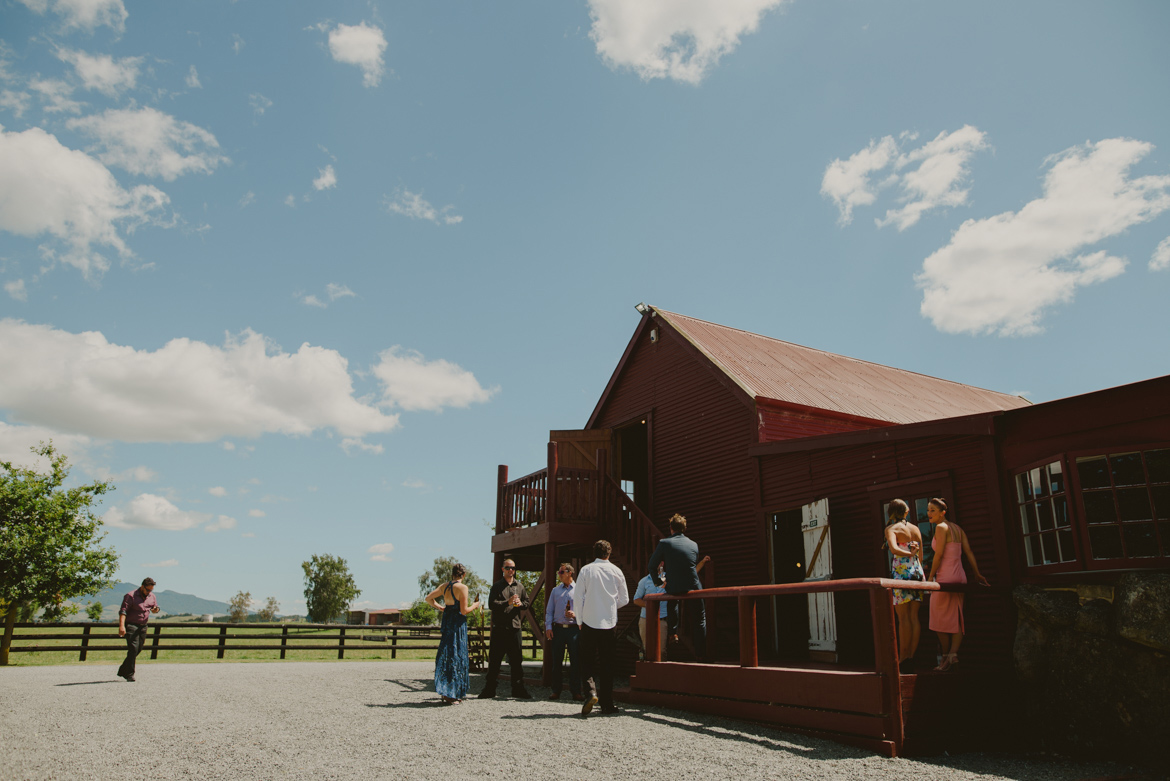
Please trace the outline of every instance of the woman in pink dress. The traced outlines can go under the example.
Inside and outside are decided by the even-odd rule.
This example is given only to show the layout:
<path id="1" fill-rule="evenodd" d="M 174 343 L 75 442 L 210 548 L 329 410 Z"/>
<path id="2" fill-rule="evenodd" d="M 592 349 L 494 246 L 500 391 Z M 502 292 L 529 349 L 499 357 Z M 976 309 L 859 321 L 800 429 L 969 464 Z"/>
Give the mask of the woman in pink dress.
<path id="1" fill-rule="evenodd" d="M 931 544 L 934 556 L 928 580 L 940 583 L 966 583 L 967 579 L 962 564 L 964 555 L 978 583 L 984 585 L 990 585 L 986 578 L 980 573 L 966 534 L 957 524 L 946 519 L 947 507 L 945 501 L 939 498 L 932 498 L 928 505 L 928 518 L 935 528 Z M 963 610 L 964 594 L 960 592 L 939 592 L 932 593 L 930 601 L 930 613 L 929 628 L 937 633 L 942 659 L 935 671 L 947 671 L 955 668 L 958 663 L 957 654 L 964 635 Z"/>

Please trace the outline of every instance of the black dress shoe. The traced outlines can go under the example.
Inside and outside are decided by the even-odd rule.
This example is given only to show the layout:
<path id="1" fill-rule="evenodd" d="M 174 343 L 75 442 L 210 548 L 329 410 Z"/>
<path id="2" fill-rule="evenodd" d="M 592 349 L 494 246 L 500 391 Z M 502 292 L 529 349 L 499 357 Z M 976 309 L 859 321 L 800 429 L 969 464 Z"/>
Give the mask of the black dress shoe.
<path id="1" fill-rule="evenodd" d="M 122 677 L 128 682 L 135 682 L 135 677 L 132 675 L 123 675 L 119 676 Z"/>
<path id="2" fill-rule="evenodd" d="M 485 690 L 476 696 L 479 699 L 490 699 L 495 698 L 496 694 L 495 690 Z"/>
<path id="3" fill-rule="evenodd" d="M 512 697 L 518 699 L 532 699 L 532 695 L 526 690 L 522 689 L 521 690 L 513 691 L 512 693 Z"/>
<path id="4" fill-rule="evenodd" d="M 616 706 L 611 706 L 607 708 L 603 707 L 600 712 L 604 715 L 611 715 L 620 714 L 623 712 L 622 709 Z"/>

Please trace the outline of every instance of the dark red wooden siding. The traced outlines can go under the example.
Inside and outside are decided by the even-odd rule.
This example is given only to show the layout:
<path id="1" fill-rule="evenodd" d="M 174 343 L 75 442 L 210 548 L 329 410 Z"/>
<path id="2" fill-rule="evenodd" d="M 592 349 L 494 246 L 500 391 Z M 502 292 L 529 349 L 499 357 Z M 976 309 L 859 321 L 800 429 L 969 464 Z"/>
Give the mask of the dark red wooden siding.
<path id="1" fill-rule="evenodd" d="M 762 400 L 757 402 L 758 424 L 758 442 L 778 441 L 802 437 L 844 432 L 878 427 L 876 424 L 863 424 L 858 422 L 779 407 Z"/>
<path id="2" fill-rule="evenodd" d="M 652 507 L 642 508 L 660 528 L 665 530 L 667 518 L 678 511 L 688 518 L 688 535 L 697 541 L 704 553 L 712 556 L 717 586 L 763 583 L 759 552 L 764 531 L 756 519 L 755 461 L 746 451 L 756 440 L 755 411 L 726 379 L 674 330 L 658 321 L 659 341 L 651 343 L 648 330 L 639 339 L 592 427 L 614 427 L 652 411 L 650 437 Z"/>
<path id="3" fill-rule="evenodd" d="M 1008 569 L 1004 551 L 997 545 L 994 525 L 1002 523 L 1000 510 L 991 500 L 986 443 L 980 437 L 930 437 L 921 439 L 760 456 L 761 502 L 763 514 L 794 508 L 818 498 L 828 497 L 833 535 L 833 578 L 884 576 L 884 555 L 881 551 L 883 522 L 875 508 L 872 486 L 949 472 L 955 495 L 946 497 L 960 526 L 967 531 L 982 573 L 1001 587 L 994 592 L 972 598 L 965 613 L 968 635 L 963 647 L 964 657 L 975 666 L 1010 667 L 1015 621 L 1008 593 Z M 870 634 L 868 606 L 838 600 L 838 635 L 843 659 L 866 647 Z"/>

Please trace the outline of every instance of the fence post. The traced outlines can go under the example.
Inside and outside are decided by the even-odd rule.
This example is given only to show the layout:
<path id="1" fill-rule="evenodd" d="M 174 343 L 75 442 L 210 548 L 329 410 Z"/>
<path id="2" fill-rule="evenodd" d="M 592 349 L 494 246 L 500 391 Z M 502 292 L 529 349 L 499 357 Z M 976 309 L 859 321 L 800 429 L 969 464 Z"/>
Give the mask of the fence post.
<path id="1" fill-rule="evenodd" d="M 559 464 L 558 455 L 558 446 L 556 442 L 548 442 L 547 479 L 544 519 L 547 524 L 556 521 L 557 511 L 556 503 L 557 499 L 557 472 Z"/>
<path id="2" fill-rule="evenodd" d="M 508 481 L 508 469 L 507 465 L 498 465 L 496 517 L 496 534 L 504 533 L 505 525 L 504 518 L 505 512 L 504 493 L 506 485 Z"/>
<path id="3" fill-rule="evenodd" d="M 157 659 L 159 639 L 161 630 L 161 624 L 156 624 L 153 629 L 151 648 L 151 654 L 150 659 L 153 660 Z"/>
<path id="4" fill-rule="evenodd" d="M 647 618 L 646 623 L 646 640 L 644 649 L 645 661 L 653 663 L 662 662 L 661 653 L 660 622 L 658 618 L 663 601 L 646 601 Z"/>
<path id="5" fill-rule="evenodd" d="M 739 596 L 738 600 L 739 606 L 739 651 L 741 667 L 758 667 L 758 648 L 756 599 L 752 596 Z"/>
<path id="6" fill-rule="evenodd" d="M 86 661 L 87 653 L 87 648 L 89 641 L 91 627 L 87 625 L 83 629 L 80 655 L 78 660 L 82 662 Z"/>
<path id="7" fill-rule="evenodd" d="M 340 660 L 344 659 L 344 654 L 345 638 L 346 630 L 344 626 L 340 627 L 340 633 L 338 651 L 338 659 Z"/>
<path id="8" fill-rule="evenodd" d="M 885 726 L 888 738 L 893 741 L 896 756 L 902 756 L 904 732 L 897 640 L 894 614 L 890 591 L 883 587 L 870 587 L 870 592 L 876 671 L 882 675 L 886 709 Z"/>
<path id="9" fill-rule="evenodd" d="M 288 631 L 288 627 L 286 623 L 282 628 L 280 655 L 280 659 L 286 659 L 286 654 Z"/>
<path id="10" fill-rule="evenodd" d="M 397 627 L 392 629 L 391 644 L 391 660 L 396 659 L 397 647 L 398 631 Z"/>
<path id="11" fill-rule="evenodd" d="M 226 645 L 227 626 L 225 625 L 220 627 L 217 655 L 217 659 L 223 659 Z"/>

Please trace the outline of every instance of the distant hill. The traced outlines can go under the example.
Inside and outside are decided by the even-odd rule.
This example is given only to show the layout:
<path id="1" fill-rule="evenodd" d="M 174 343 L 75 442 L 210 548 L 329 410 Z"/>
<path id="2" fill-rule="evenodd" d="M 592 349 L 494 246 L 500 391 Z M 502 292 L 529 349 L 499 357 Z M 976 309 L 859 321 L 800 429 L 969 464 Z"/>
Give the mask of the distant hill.
<path id="1" fill-rule="evenodd" d="M 226 602 L 203 599 L 196 596 L 167 590 L 161 591 L 157 590 L 153 592 L 161 610 L 169 614 L 226 614 L 230 607 Z M 103 604 L 103 617 L 108 617 L 112 612 L 115 616 L 125 594 L 138 588 L 138 584 L 121 582 L 92 596 L 73 599 L 77 604 L 86 605 L 96 601 Z"/>

